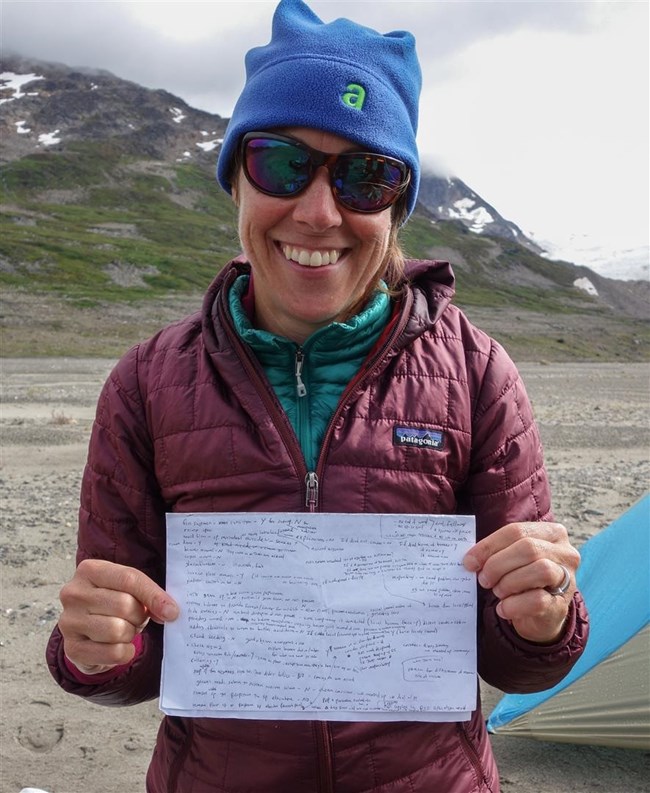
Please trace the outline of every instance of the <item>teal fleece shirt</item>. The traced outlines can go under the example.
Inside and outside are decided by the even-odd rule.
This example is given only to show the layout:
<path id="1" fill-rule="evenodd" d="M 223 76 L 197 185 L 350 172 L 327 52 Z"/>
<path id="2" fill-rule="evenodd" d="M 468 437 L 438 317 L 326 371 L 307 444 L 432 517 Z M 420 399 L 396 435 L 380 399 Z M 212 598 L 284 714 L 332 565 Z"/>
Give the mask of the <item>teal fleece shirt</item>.
<path id="1" fill-rule="evenodd" d="M 248 287 L 249 276 L 244 275 L 235 280 L 229 296 L 230 309 L 236 329 L 241 338 L 253 350 L 290 421 L 300 444 L 309 471 L 315 470 L 320 449 L 327 426 L 345 388 L 356 374 L 383 331 L 391 316 L 391 301 L 385 293 L 377 290 L 361 312 L 345 322 L 335 322 L 316 331 L 301 345 L 281 336 L 253 327 L 242 305 L 241 299 Z M 299 390 L 300 383 L 305 387 Z"/>

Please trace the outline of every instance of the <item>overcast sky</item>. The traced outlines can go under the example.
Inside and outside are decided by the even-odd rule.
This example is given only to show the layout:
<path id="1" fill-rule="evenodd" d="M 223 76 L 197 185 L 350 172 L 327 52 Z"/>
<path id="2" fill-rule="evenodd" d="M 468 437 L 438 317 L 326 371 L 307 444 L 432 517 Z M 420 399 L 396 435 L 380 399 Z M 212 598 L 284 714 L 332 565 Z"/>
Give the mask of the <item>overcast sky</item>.
<path id="1" fill-rule="evenodd" d="M 538 239 L 555 244 L 558 253 L 571 253 L 574 261 L 593 259 L 595 254 L 577 253 L 577 249 L 619 250 L 636 249 L 648 244 L 649 211 L 649 4 L 644 0 L 585 1 L 466 0 L 312 0 L 311 7 L 326 22 L 343 15 L 384 32 L 402 28 L 415 32 L 424 81 L 418 141 L 423 159 L 461 178 L 502 214 Z M 244 81 L 243 58 L 246 49 L 268 42 L 275 0 L 148 2 L 85 0 L 2 0 L 2 45 L 5 50 L 77 66 L 98 67 L 151 88 L 165 88 L 196 107 L 228 117 Z"/>

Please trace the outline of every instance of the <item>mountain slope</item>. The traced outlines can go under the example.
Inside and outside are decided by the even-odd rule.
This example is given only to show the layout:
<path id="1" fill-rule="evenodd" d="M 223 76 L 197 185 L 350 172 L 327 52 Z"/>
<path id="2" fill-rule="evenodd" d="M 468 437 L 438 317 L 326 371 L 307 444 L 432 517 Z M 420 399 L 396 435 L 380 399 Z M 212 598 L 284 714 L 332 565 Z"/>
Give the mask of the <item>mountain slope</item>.
<path id="1" fill-rule="evenodd" d="M 118 144 L 121 151 L 168 161 L 214 161 L 214 151 L 220 143 L 227 121 L 218 116 L 190 108 L 184 101 L 162 90 L 149 90 L 104 71 L 73 69 L 61 64 L 43 63 L 14 56 L 0 62 L 0 130 L 2 142 L 0 157 L 3 162 L 12 161 L 39 151 L 62 151 L 73 141 L 95 142 L 108 141 Z"/>
<path id="2" fill-rule="evenodd" d="M 528 238 L 516 224 L 503 218 L 494 207 L 488 203 L 457 177 L 440 177 L 432 173 L 424 173 L 419 194 L 419 201 L 431 214 L 437 220 L 458 220 L 472 232 L 516 242 L 540 255 L 543 251 L 536 243 Z"/>
<path id="3" fill-rule="evenodd" d="M 0 276 L 5 302 L 4 354 L 34 354 L 40 345 L 70 344 L 64 323 L 78 320 L 80 329 L 74 336 L 77 351 L 110 354 L 154 327 L 162 319 L 151 306 L 187 299 L 193 304 L 220 266 L 239 251 L 234 207 L 214 179 L 214 165 L 227 120 L 192 108 L 165 91 L 151 91 L 109 74 L 13 58 L 0 64 Z M 508 337 L 512 350 L 536 350 L 536 340 L 527 332 L 511 330 L 507 320 L 512 309 L 530 313 L 529 326 L 536 316 L 570 318 L 575 330 L 563 334 L 562 349 L 538 345 L 548 357 L 640 357 L 648 325 L 636 320 L 647 317 L 647 294 L 640 285 L 612 281 L 570 264 L 550 262 L 540 257 L 518 231 L 460 181 L 424 176 L 421 202 L 403 232 L 403 245 L 410 256 L 450 259 L 458 279 L 458 302 L 470 312 L 490 312 L 504 326 L 494 332 Z M 32 298 L 48 305 L 52 320 L 47 340 L 37 339 L 22 320 Z M 601 351 L 589 341 L 605 319 L 617 329 Z M 121 312 L 126 316 L 113 343 L 107 338 L 115 329 L 109 321 Z M 87 316 L 98 308 L 107 319 L 88 324 Z M 489 212 L 493 221 L 478 229 L 476 221 Z M 538 335 L 556 337 L 556 328 L 540 329 Z M 102 339 L 97 338 L 97 327 L 106 328 Z"/>

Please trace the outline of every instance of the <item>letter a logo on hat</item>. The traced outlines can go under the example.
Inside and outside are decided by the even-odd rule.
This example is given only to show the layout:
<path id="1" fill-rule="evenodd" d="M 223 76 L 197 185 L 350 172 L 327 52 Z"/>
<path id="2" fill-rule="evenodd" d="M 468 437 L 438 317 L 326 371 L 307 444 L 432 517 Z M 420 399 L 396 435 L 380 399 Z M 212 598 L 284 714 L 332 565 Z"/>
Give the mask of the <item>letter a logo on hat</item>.
<path id="1" fill-rule="evenodd" d="M 361 110 L 365 100 L 366 94 L 365 89 L 360 85 L 352 83 L 346 87 L 346 93 L 343 94 L 342 101 L 349 107 L 356 110 Z"/>

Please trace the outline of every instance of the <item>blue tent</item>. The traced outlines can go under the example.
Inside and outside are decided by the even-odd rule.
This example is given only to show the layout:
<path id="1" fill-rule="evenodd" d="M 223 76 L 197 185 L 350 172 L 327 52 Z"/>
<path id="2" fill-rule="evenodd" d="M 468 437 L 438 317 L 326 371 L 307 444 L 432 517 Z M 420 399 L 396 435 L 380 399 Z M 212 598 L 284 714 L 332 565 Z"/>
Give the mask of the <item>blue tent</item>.
<path id="1" fill-rule="evenodd" d="M 590 613 L 590 636 L 586 650 L 567 677 L 552 689 L 528 695 L 505 695 L 495 707 L 488 720 L 488 730 L 493 733 L 515 735 L 551 741 L 633 748 L 650 749 L 650 493 L 629 510 L 582 546 L 577 581 Z"/>

